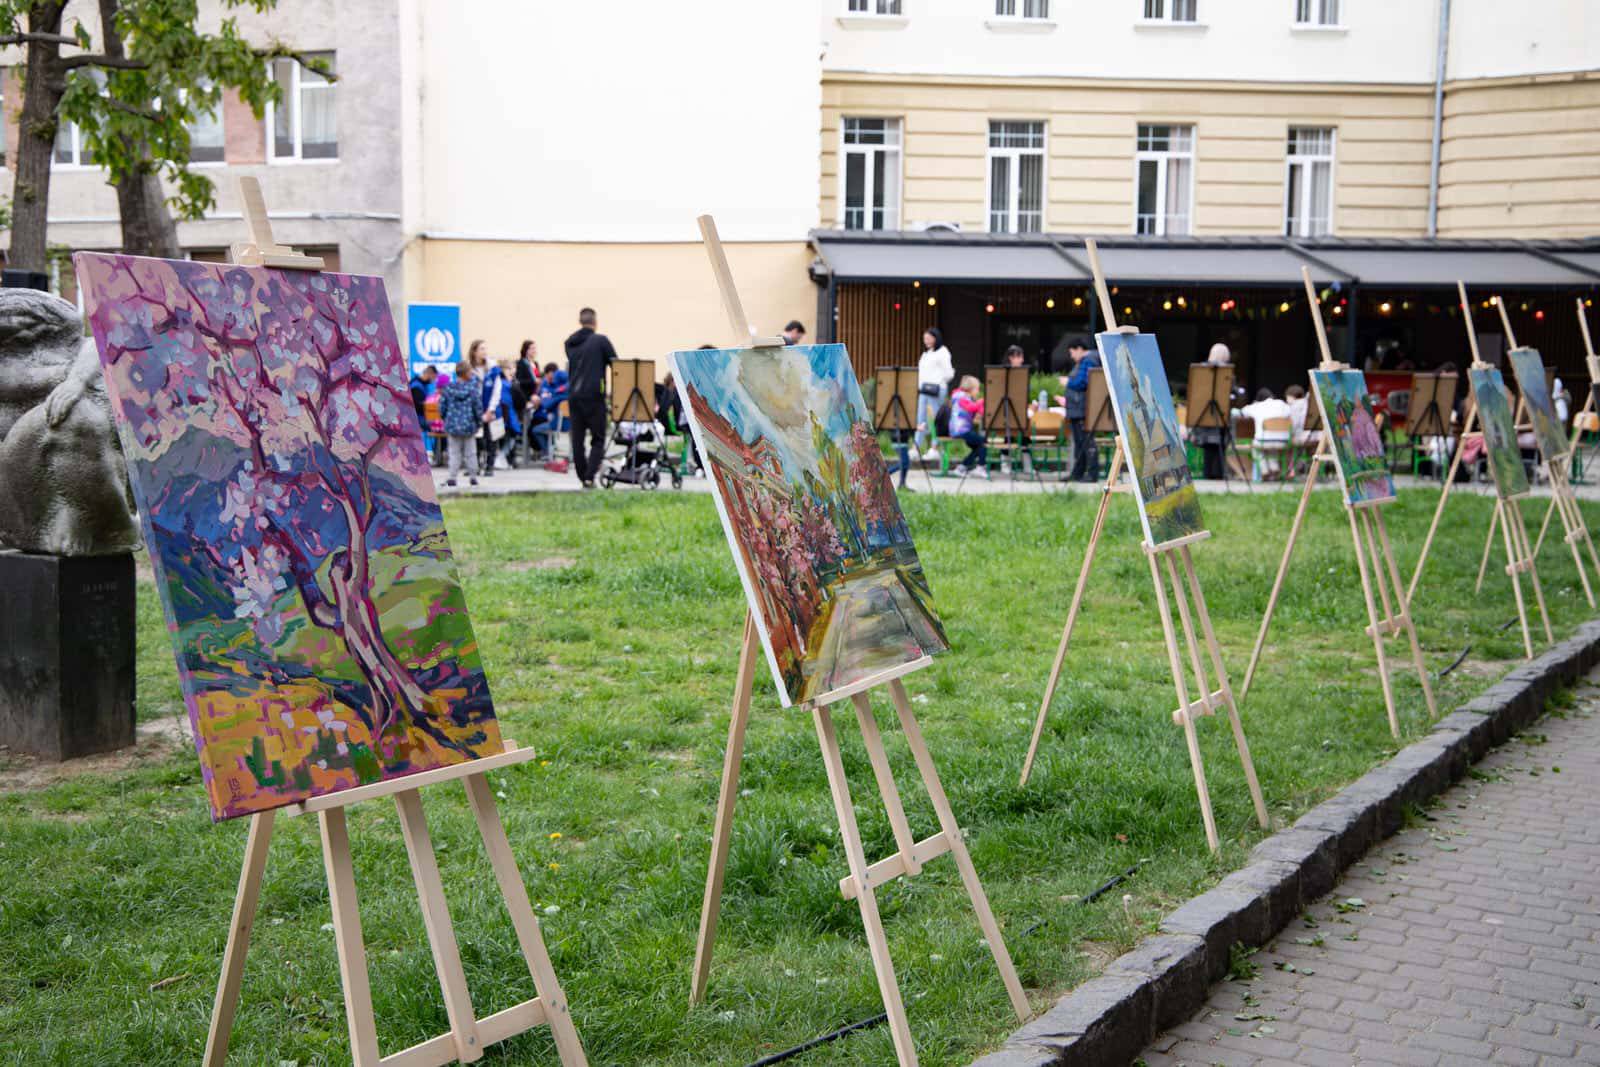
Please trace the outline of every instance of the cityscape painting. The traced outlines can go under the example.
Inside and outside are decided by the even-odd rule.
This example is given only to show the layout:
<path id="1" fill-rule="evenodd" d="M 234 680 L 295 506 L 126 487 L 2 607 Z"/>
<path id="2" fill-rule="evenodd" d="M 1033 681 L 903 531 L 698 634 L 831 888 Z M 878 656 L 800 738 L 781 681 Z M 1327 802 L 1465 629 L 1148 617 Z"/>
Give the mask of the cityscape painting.
<path id="1" fill-rule="evenodd" d="M 1187 462 L 1186 452 L 1160 351 L 1154 334 L 1098 333 L 1097 342 L 1110 390 L 1114 414 L 1129 466 L 1146 538 L 1150 545 L 1157 546 L 1204 531 L 1198 495 Z"/>
<path id="2" fill-rule="evenodd" d="M 679 351 L 669 359 L 783 705 L 822 700 L 859 682 L 885 677 L 949 646 L 844 345 L 828 344 L 771 349 Z"/>
<path id="3" fill-rule="evenodd" d="M 379 278 L 82 253 L 73 257 L 124 447 L 214 819 L 228 818 L 503 751 L 495 716 L 434 488 L 383 283 Z"/>
<path id="4" fill-rule="evenodd" d="M 1395 488 L 1382 438 L 1375 420 L 1364 374 L 1358 370 L 1314 371 L 1310 375 L 1333 446 L 1333 452 L 1348 504 L 1354 505 L 1395 498 Z"/>
<path id="5" fill-rule="evenodd" d="M 1470 367 L 1468 373 L 1491 471 L 1501 498 L 1512 498 L 1528 493 L 1530 488 L 1515 430 L 1510 396 L 1499 368 Z"/>

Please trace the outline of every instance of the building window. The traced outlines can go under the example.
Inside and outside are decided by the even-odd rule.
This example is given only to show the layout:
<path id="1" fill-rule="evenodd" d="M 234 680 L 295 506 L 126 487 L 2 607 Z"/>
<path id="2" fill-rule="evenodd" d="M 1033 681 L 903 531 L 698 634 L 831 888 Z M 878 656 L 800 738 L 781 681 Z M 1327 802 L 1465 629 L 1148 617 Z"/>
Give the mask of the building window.
<path id="1" fill-rule="evenodd" d="M 898 16 L 902 14 L 901 5 L 901 0 L 847 0 L 847 12 L 851 14 L 884 15 Z"/>
<path id="2" fill-rule="evenodd" d="M 93 156 L 84 142 L 81 131 L 76 123 L 62 119 L 58 125 L 54 146 L 53 165 L 65 167 L 88 167 L 94 164 Z"/>
<path id="3" fill-rule="evenodd" d="M 843 121 L 843 175 L 842 226 L 848 230 L 882 230 L 899 228 L 901 123 L 899 119 L 846 117 Z"/>
<path id="4" fill-rule="evenodd" d="M 210 111 L 198 113 L 188 127 L 191 162 L 222 162 L 225 157 L 225 141 L 222 117 L 222 106 L 220 101 Z"/>
<path id="5" fill-rule="evenodd" d="M 282 100 L 268 105 L 267 120 L 270 133 L 269 158 L 276 162 L 337 158 L 337 131 L 335 85 L 320 73 L 303 66 L 294 59 L 280 58 L 272 61 L 271 72 L 273 79 L 282 89 Z M 308 54 L 307 58 L 323 62 L 331 73 L 334 69 L 334 52 Z"/>
<path id="6" fill-rule="evenodd" d="M 1144 19 L 1154 21 L 1193 22 L 1197 20 L 1197 0 L 1143 0 Z"/>
<path id="7" fill-rule="evenodd" d="M 1183 235 L 1191 232 L 1191 224 L 1194 148 L 1194 127 L 1189 125 L 1139 124 L 1136 157 L 1137 174 L 1136 233 L 1156 235 Z"/>
<path id="8" fill-rule="evenodd" d="M 1285 225 L 1285 234 L 1295 237 L 1313 237 L 1326 235 L 1331 232 L 1332 177 L 1335 133 L 1332 127 L 1291 127 L 1288 132 Z"/>
<path id="9" fill-rule="evenodd" d="M 1340 0 L 1296 0 L 1295 24 L 1303 26 L 1320 26 L 1335 27 L 1340 25 Z"/>
<path id="10" fill-rule="evenodd" d="M 995 0 L 995 14 L 999 17 L 1017 17 L 1035 19 L 1049 19 L 1049 0 Z"/>
<path id="11" fill-rule="evenodd" d="M 996 233 L 1041 232 L 1043 225 L 1045 132 L 1043 122 L 1013 121 L 991 121 L 989 128 L 989 231 Z"/>

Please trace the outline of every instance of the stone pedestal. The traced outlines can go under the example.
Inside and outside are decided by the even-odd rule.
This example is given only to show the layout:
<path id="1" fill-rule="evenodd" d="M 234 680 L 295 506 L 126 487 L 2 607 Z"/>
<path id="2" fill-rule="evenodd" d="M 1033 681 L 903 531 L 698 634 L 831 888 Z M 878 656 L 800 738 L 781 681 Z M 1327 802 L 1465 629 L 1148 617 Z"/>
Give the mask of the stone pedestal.
<path id="1" fill-rule="evenodd" d="M 0 551 L 0 745 L 56 761 L 128 747 L 135 741 L 135 573 L 132 555 L 61 557 Z"/>

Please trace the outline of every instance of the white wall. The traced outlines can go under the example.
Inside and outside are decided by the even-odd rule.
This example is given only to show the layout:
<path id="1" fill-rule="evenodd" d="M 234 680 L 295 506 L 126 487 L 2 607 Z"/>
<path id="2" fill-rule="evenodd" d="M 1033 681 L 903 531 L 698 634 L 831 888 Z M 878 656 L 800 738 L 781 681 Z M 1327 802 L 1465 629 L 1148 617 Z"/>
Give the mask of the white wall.
<path id="1" fill-rule="evenodd" d="M 723 236 L 732 240 L 801 240 L 814 223 L 819 191 L 820 68 L 814 8 L 797 0 L 698 0 L 690 5 L 652 0 L 554 3 L 547 0 L 475 0 L 469 5 L 430 2 L 421 4 L 422 218 L 414 230 L 439 235 L 525 240 L 594 241 L 698 240 L 696 214 L 715 213 Z"/>
<path id="2" fill-rule="evenodd" d="M 1453 0 L 1447 71 L 1452 80 L 1600 69 L 1600 4 L 1592 0 L 1534 0 L 1511 4 L 1500 0 Z"/>
<path id="3" fill-rule="evenodd" d="M 1051 0 L 1054 28 L 1042 33 L 990 28 L 995 0 L 902 0 L 904 21 L 844 19 L 846 0 L 816 0 L 826 49 L 824 65 L 828 71 L 1143 79 L 1405 83 L 1432 82 L 1436 50 L 1437 0 L 1343 0 L 1345 30 L 1332 32 L 1293 30 L 1294 0 L 1198 0 L 1198 27 L 1141 25 L 1144 0 Z M 1530 4 L 1510 4 L 1513 18 Z M 1474 6 L 1492 6 L 1492 0 L 1475 0 Z M 1563 6 L 1580 6 L 1584 0 L 1568 0 Z"/>

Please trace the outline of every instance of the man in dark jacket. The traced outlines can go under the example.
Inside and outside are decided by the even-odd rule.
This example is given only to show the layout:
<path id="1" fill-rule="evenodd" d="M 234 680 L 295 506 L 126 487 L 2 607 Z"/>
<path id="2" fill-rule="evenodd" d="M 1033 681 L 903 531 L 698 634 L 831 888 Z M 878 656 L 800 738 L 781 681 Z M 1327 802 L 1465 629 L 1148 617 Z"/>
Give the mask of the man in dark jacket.
<path id="1" fill-rule="evenodd" d="M 596 312 L 591 308 L 583 308 L 579 314 L 580 328 L 565 340 L 568 363 L 568 398 L 571 426 L 571 444 L 574 471 L 584 488 L 592 488 L 604 458 L 607 411 L 605 389 L 608 369 L 617 356 L 607 336 L 596 332 Z"/>

